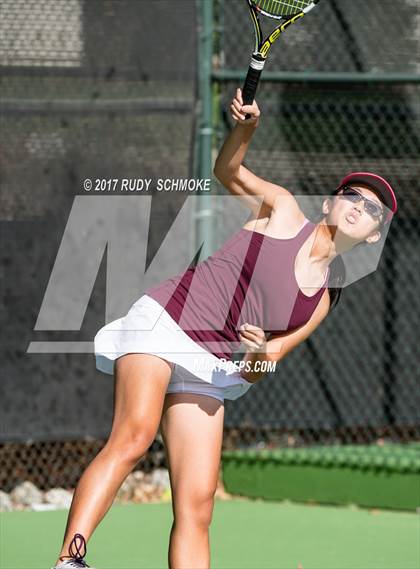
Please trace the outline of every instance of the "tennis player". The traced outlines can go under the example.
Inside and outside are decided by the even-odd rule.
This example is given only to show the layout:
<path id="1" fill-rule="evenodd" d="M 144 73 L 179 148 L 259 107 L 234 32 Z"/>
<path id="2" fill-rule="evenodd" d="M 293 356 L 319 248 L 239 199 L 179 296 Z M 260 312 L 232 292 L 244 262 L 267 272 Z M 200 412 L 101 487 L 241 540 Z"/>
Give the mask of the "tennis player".
<path id="1" fill-rule="evenodd" d="M 261 363 L 280 361 L 315 330 L 337 302 L 345 276 L 340 254 L 360 244 L 367 247 L 379 240 L 383 229 L 397 210 L 396 198 L 390 184 L 380 176 L 370 173 L 352 173 L 344 177 L 336 190 L 322 202 L 322 220 L 315 223 L 306 218 L 295 199 L 285 188 L 259 178 L 242 164 L 253 134 L 258 126 L 260 113 L 257 103 L 243 107 L 239 88 L 231 106 L 232 115 L 237 124 L 226 139 L 215 164 L 215 175 L 232 194 L 241 198 L 252 212 L 247 222 L 210 257 L 196 266 L 145 291 L 125 316 L 102 327 L 94 338 L 97 369 L 115 376 L 114 417 L 108 442 L 83 473 L 74 494 L 63 543 L 55 569 L 89 567 L 85 561 L 87 541 L 110 507 L 122 483 L 154 441 L 159 428 L 166 448 L 172 493 L 174 519 L 170 536 L 168 559 L 170 569 L 204 569 L 210 566 L 209 533 L 221 456 L 225 399 L 238 399 L 262 378 Z M 242 349 L 248 369 L 232 369 L 228 365 L 234 352 Z M 139 539 L 141 544 L 142 530 L 139 526 Z"/>

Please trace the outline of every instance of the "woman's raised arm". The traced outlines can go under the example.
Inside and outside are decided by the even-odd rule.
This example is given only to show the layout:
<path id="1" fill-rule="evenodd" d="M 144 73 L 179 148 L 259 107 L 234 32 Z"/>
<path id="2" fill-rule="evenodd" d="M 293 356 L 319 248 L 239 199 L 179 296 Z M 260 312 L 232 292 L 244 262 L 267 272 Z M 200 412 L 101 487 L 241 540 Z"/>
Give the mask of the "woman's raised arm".
<path id="1" fill-rule="evenodd" d="M 237 123 L 226 139 L 215 162 L 214 175 L 228 190 L 233 195 L 242 196 L 245 203 L 254 213 L 258 212 L 264 216 L 269 215 L 281 200 L 276 199 L 280 196 L 292 196 L 288 190 L 276 184 L 271 183 L 257 176 L 242 164 L 252 137 L 259 123 L 260 111 L 255 100 L 252 105 L 242 107 L 242 97 L 241 92 L 239 88 L 231 105 L 232 117 Z M 250 114 L 250 118 L 246 119 L 246 114 Z"/>

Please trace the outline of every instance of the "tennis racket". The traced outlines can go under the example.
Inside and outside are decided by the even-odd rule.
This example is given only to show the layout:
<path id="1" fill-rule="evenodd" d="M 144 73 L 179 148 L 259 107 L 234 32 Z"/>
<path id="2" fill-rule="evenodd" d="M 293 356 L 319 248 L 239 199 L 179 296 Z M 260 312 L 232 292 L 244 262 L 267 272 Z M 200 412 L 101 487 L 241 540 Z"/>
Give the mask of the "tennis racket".
<path id="1" fill-rule="evenodd" d="M 264 67 L 269 51 L 272 45 L 289 26 L 299 20 L 314 8 L 318 4 L 319 0 L 247 0 L 248 5 L 255 32 L 255 45 L 247 75 L 242 92 L 243 102 L 244 105 L 249 105 L 253 103 L 262 71 Z M 260 20 L 260 14 L 277 20 L 281 20 L 280 24 L 274 29 L 270 35 L 263 39 L 262 30 Z M 250 118 L 248 114 L 246 118 Z"/>

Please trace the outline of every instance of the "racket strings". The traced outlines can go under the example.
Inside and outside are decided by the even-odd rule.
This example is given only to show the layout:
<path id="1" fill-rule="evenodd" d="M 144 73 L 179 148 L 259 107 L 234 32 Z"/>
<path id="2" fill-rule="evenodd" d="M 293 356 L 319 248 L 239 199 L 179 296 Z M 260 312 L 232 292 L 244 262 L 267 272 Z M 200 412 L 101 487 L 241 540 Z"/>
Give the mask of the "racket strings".
<path id="1" fill-rule="evenodd" d="M 313 3 L 313 0 L 252 0 L 253 4 L 264 12 L 270 15 L 277 16 L 287 16 L 295 14 L 301 11 L 308 6 Z"/>

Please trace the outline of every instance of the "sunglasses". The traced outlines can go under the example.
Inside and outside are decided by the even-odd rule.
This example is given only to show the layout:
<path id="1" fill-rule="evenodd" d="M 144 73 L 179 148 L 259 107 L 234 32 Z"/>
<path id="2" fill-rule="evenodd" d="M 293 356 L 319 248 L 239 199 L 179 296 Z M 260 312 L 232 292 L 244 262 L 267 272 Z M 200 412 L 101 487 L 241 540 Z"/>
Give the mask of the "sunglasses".
<path id="1" fill-rule="evenodd" d="M 381 217 L 384 212 L 383 208 L 373 201 L 363 196 L 360 192 L 355 189 L 351 187 L 346 185 L 338 188 L 337 192 L 341 190 L 343 192 L 337 195 L 342 195 L 345 199 L 354 203 L 359 203 L 362 199 L 364 203 L 364 209 L 372 218 L 377 219 Z"/>

